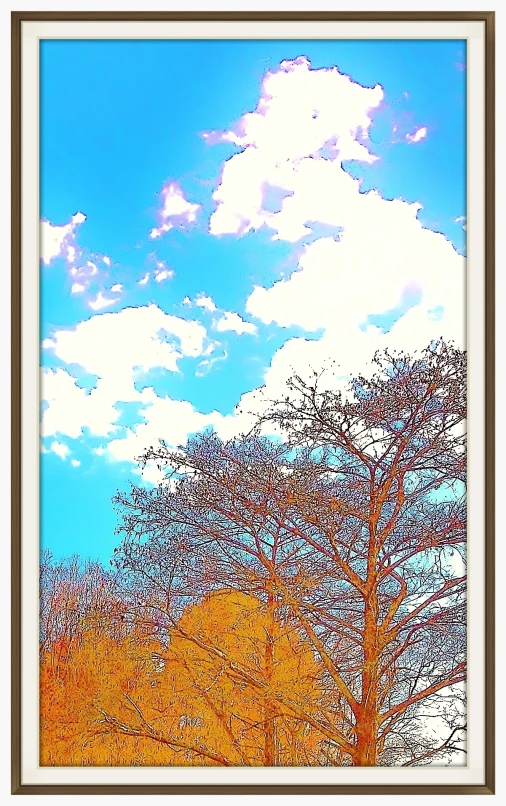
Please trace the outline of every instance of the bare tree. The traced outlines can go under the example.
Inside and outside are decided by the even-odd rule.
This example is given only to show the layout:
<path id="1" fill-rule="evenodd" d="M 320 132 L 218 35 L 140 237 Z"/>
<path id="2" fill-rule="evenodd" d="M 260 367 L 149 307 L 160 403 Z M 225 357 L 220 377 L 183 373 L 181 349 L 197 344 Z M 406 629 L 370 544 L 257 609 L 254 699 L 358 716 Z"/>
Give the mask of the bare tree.
<path id="1" fill-rule="evenodd" d="M 138 485 L 115 499 L 123 515 L 123 542 L 116 555 L 118 565 L 130 575 L 132 595 L 137 595 L 138 615 L 159 632 L 175 630 L 182 605 L 224 585 L 252 594 L 265 603 L 273 621 L 287 623 L 310 643 L 322 669 L 320 684 L 325 693 L 318 708 L 309 713 L 288 693 L 270 684 L 267 662 L 260 675 L 230 657 L 224 673 L 241 677 L 246 688 L 267 687 L 274 724 L 278 707 L 310 725 L 321 734 L 321 763 L 360 766 L 445 763 L 464 747 L 465 616 L 466 462 L 465 439 L 466 360 L 463 352 L 439 341 L 416 357 L 386 353 L 375 357 L 376 369 L 372 378 L 356 377 L 345 392 L 321 389 L 321 377 L 312 384 L 293 377 L 289 398 L 274 403 L 254 434 L 224 443 L 211 433 L 192 438 L 185 447 L 175 452 L 162 443 L 145 454 L 143 461 L 154 461 L 166 472 L 167 480 L 152 491 Z M 259 435 L 274 423 L 284 436 L 283 442 Z M 269 763 L 276 763 L 276 731 L 266 740 L 270 747 Z M 217 639 L 205 646 L 210 655 L 226 656 Z M 186 634 L 187 641 L 198 641 L 198 637 Z"/>

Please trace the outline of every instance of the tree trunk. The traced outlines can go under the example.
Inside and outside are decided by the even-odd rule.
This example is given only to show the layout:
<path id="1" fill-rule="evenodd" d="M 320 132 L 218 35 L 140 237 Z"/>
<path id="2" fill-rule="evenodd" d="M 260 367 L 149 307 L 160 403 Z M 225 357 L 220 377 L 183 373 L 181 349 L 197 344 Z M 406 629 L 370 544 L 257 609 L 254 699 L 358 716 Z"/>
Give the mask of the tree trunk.
<path id="1" fill-rule="evenodd" d="M 274 718 L 275 714 L 272 701 L 272 694 L 270 687 L 273 678 L 274 668 L 274 637 L 275 615 L 275 603 L 273 594 L 270 588 L 268 594 L 267 612 L 265 662 L 265 674 L 269 689 L 266 697 L 265 712 L 265 731 L 264 754 L 264 766 L 276 766 L 276 759 L 275 724 Z"/>
<path id="2" fill-rule="evenodd" d="M 378 728 L 378 694 L 380 655 L 378 636 L 378 601 L 376 593 L 372 592 L 365 600 L 364 627 L 364 654 L 362 676 L 362 700 L 356 723 L 356 750 L 353 756 L 353 766 L 377 766 Z"/>
<path id="3" fill-rule="evenodd" d="M 366 710 L 361 714 L 357 722 L 357 740 L 356 749 L 353 758 L 353 766 L 377 766 L 377 720 L 376 715 Z"/>

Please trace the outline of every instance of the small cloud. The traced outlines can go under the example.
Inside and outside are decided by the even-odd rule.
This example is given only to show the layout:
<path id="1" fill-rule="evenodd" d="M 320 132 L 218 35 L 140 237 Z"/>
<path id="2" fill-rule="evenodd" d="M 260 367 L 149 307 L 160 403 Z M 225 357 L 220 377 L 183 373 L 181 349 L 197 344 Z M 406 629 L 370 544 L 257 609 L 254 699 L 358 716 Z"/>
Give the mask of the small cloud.
<path id="1" fill-rule="evenodd" d="M 189 297 L 187 295 L 183 300 L 181 304 L 187 306 L 191 307 L 192 305 L 192 303 Z"/>
<path id="2" fill-rule="evenodd" d="M 460 216 L 453 219 L 454 223 L 456 223 L 456 224 L 466 220 L 466 216 Z"/>
<path id="3" fill-rule="evenodd" d="M 70 452 L 70 450 L 66 444 L 55 441 L 50 445 L 50 450 L 57 455 L 63 460 L 65 460 L 67 456 Z"/>
<path id="4" fill-rule="evenodd" d="M 410 134 L 410 133 L 406 134 L 406 140 L 411 143 L 416 143 L 426 138 L 428 131 L 427 127 L 421 127 L 416 129 L 414 133 Z"/>
<path id="5" fill-rule="evenodd" d="M 233 331 L 240 335 L 248 333 L 253 334 L 257 333 L 257 328 L 254 324 L 247 322 L 238 314 L 234 312 L 230 312 L 226 311 L 223 315 L 215 324 L 215 328 L 220 332 Z"/>
<path id="6" fill-rule="evenodd" d="M 110 306 L 114 304 L 119 300 L 115 299 L 108 299 L 103 296 L 102 292 L 99 292 L 95 300 L 89 300 L 89 307 L 96 311 L 103 309 Z"/>
<path id="7" fill-rule="evenodd" d="M 198 365 L 194 374 L 198 377 L 202 377 L 208 374 L 214 365 L 219 362 L 223 361 L 227 359 L 228 355 L 226 349 L 223 354 L 224 355 L 219 355 L 213 358 L 207 359 L 202 360 Z"/>
<path id="8" fill-rule="evenodd" d="M 100 446 L 94 449 L 93 450 L 93 451 L 96 455 L 101 456 L 105 454 L 107 449 L 102 446 Z"/>
<path id="9" fill-rule="evenodd" d="M 151 253 L 151 255 L 149 255 L 149 259 L 154 263 L 154 280 L 159 283 L 174 277 L 174 270 L 167 265 L 164 261 L 157 259 L 155 253 Z"/>
<path id="10" fill-rule="evenodd" d="M 215 304 L 212 298 L 208 296 L 203 293 L 199 293 L 195 299 L 195 305 L 211 312 L 215 312 L 217 309 Z M 186 305 L 185 301 L 183 301 Z"/>
<path id="11" fill-rule="evenodd" d="M 77 282 L 73 284 L 71 288 L 71 293 L 73 294 L 77 294 L 82 293 L 85 289 L 85 285 Z"/>
<path id="12" fill-rule="evenodd" d="M 80 466 L 81 462 L 79 460 L 73 459 L 72 461 L 71 459 L 71 464 L 73 467 L 77 467 Z"/>
<path id="13" fill-rule="evenodd" d="M 169 269 L 163 269 L 163 270 L 156 272 L 156 273 L 154 278 L 157 283 L 173 278 L 174 274 L 173 270 Z"/>
<path id="14" fill-rule="evenodd" d="M 144 277 L 137 283 L 140 285 L 145 285 L 148 283 L 150 275 L 150 273 L 149 272 L 144 275 Z"/>
<path id="15" fill-rule="evenodd" d="M 111 292 L 116 293 L 120 293 L 123 289 L 123 285 L 121 284 L 115 284 L 115 285 L 111 287 Z"/>
<path id="16" fill-rule="evenodd" d="M 177 225 L 181 226 L 195 221 L 197 212 L 200 208 L 199 204 L 191 203 L 186 199 L 182 190 L 175 181 L 164 184 L 160 193 L 162 201 L 162 206 L 158 213 L 158 226 L 152 229 L 149 234 L 150 238 L 154 239 L 159 237 Z"/>
<path id="17" fill-rule="evenodd" d="M 69 223 L 61 226 L 57 226 L 46 220 L 41 220 L 40 239 L 40 256 L 43 263 L 48 265 L 56 258 L 60 256 L 64 256 L 71 262 L 75 261 L 76 253 L 76 249 L 73 243 L 75 236 L 76 227 L 85 221 L 86 217 L 82 213 L 78 213 L 72 216 Z"/>
<path id="18" fill-rule="evenodd" d="M 151 229 L 149 236 L 151 239 L 155 239 L 159 237 L 166 232 L 167 232 L 174 227 L 170 224 L 166 223 L 159 226 L 161 227 Z"/>
<path id="19" fill-rule="evenodd" d="M 111 260 L 108 256 L 104 256 L 103 258 L 103 262 L 108 266 L 112 265 L 111 264 Z"/>

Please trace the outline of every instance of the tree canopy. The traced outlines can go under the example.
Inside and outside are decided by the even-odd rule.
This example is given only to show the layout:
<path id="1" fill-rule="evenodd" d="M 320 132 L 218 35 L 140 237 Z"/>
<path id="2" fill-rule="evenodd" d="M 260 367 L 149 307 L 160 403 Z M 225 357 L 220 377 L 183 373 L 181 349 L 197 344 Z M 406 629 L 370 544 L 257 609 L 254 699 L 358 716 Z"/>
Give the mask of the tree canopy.
<path id="1" fill-rule="evenodd" d="M 155 487 L 136 484 L 116 495 L 120 540 L 111 565 L 91 597 L 82 581 L 76 597 L 58 576 L 42 590 L 43 736 L 47 763 L 58 763 L 55 735 L 76 736 L 74 763 L 113 763 L 93 760 L 118 754 L 136 764 L 303 765 L 381 766 L 448 763 L 465 749 L 466 606 L 465 589 L 466 495 L 466 355 L 451 345 L 438 341 L 416 356 L 384 353 L 376 356 L 374 371 L 339 390 L 323 376 L 291 379 L 289 397 L 272 402 L 251 433 L 224 442 L 213 432 L 198 433 L 176 451 L 162 441 L 145 452 L 140 462 L 156 462 L 165 479 Z M 64 693 L 68 677 L 78 671 L 79 725 L 71 728 Z M 54 625 L 54 601 L 64 591 L 65 605 Z M 86 601 L 78 619 L 73 601 Z M 105 756 L 91 752 L 98 740 Z"/>

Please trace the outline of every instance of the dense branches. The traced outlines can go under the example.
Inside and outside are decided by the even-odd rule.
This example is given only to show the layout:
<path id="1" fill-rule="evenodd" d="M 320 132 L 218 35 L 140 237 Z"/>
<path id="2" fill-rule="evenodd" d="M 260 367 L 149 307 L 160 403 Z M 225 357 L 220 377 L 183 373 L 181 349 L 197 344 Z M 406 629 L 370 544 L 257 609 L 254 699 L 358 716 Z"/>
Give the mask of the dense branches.
<path id="1" fill-rule="evenodd" d="M 356 377 L 345 391 L 322 387 L 324 379 L 316 377 L 313 385 L 293 377 L 289 398 L 275 402 L 250 435 L 223 443 L 213 432 L 197 435 L 176 452 L 162 442 L 145 453 L 142 461 L 154 461 L 165 473 L 165 482 L 152 489 L 139 485 L 116 497 L 122 540 L 113 560 L 121 579 L 123 607 L 136 628 L 153 637 L 165 653 L 180 654 L 178 673 L 191 683 L 194 700 L 192 739 L 184 746 L 192 759 L 205 747 L 200 763 L 262 764 L 409 765 L 447 761 L 463 748 L 466 659 L 465 542 L 466 536 L 465 353 L 438 342 L 416 357 L 385 354 L 377 356 L 373 377 Z M 114 734 L 137 737 L 151 725 L 150 741 L 163 744 L 167 738 L 139 709 L 135 720 L 103 708 L 104 725 Z M 239 639 L 227 620 L 231 601 L 233 608 L 257 614 Z M 300 664 L 306 664 L 311 684 L 304 688 Z"/>

